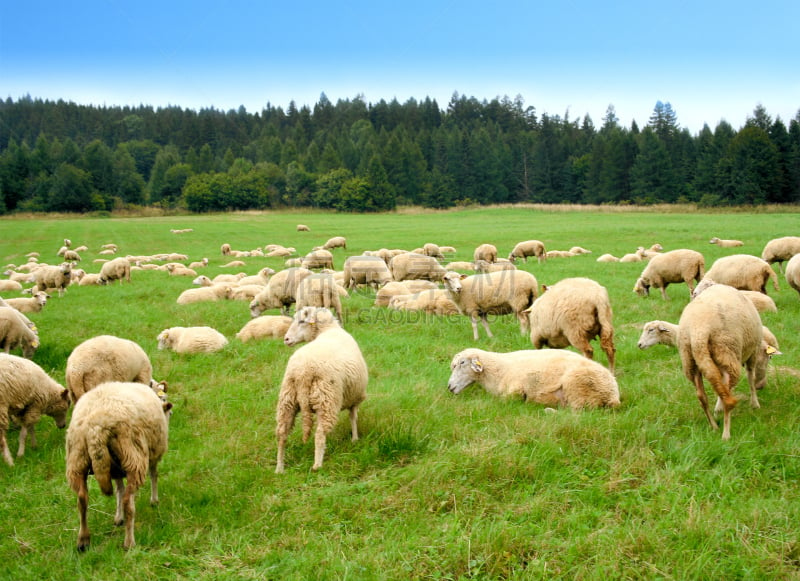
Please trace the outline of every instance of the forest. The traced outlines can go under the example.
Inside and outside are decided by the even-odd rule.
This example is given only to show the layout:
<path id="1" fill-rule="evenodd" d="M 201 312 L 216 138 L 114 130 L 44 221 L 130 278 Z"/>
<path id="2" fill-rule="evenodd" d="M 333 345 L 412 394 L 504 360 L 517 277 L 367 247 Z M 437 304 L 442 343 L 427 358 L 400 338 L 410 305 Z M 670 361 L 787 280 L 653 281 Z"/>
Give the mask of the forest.
<path id="1" fill-rule="evenodd" d="M 520 97 L 480 100 L 455 93 L 444 109 L 433 99 L 367 103 L 361 96 L 332 103 L 323 92 L 314 107 L 290 105 L 285 109 L 267 104 L 260 112 L 170 107 L 93 106 L 27 97 L 0 101 L 0 213 L 31 212 L 103 212 L 149 206 L 195 212 L 306 207 L 352 212 L 385 211 L 408 205 L 442 208 L 464 205 L 529 202 L 555 204 L 616 204 L 695 203 L 702 207 L 800 203 L 800 109 L 788 125 L 758 105 L 740 129 L 723 120 L 693 135 L 680 125 L 677 113 L 668 102 L 657 101 L 646 125 L 621 126 L 613 105 L 609 105 L 599 127 L 588 115 L 580 118 L 539 113 Z"/>

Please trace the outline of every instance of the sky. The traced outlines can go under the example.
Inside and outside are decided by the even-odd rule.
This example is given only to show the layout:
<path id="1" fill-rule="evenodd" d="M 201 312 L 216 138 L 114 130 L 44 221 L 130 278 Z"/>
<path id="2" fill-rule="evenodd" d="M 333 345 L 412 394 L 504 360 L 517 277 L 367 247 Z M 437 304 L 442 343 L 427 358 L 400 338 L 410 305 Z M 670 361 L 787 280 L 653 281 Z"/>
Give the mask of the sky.
<path id="1" fill-rule="evenodd" d="M 0 99 L 27 97 L 96 105 L 234 109 L 244 106 L 249 113 L 259 112 L 268 104 L 285 108 L 291 103 L 313 107 L 323 92 L 332 103 L 361 96 L 367 102 L 433 98 L 443 110 L 455 93 L 480 100 L 519 96 L 539 114 L 591 118 L 598 128 L 611 104 L 622 126 L 645 125 L 658 101 L 671 104 L 680 126 L 695 134 L 707 123 L 712 129 L 723 119 L 738 130 L 759 104 L 787 124 L 800 111 L 800 41 L 797 34 L 800 6 L 798 0 L 762 0 L 757 3 L 734 0 L 676 0 L 670 3 L 623 0 L 607 3 L 588 0 L 511 1 L 440 0 L 370 1 L 194 1 L 44 0 L 40 2 L 4 2 L 0 10 Z"/>

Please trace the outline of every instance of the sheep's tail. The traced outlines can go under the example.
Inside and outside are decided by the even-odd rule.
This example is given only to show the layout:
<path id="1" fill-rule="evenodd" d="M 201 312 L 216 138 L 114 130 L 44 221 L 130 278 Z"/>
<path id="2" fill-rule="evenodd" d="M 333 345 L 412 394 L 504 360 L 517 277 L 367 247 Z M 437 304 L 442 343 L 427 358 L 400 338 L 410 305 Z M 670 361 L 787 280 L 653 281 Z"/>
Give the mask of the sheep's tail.
<path id="1" fill-rule="evenodd" d="M 710 348 L 710 337 L 703 334 L 691 337 L 691 349 L 695 364 L 701 373 L 709 382 L 727 408 L 733 408 L 739 400 L 732 392 L 731 386 L 735 386 L 739 378 L 738 370 L 740 366 L 738 362 L 730 368 L 725 362 L 729 357 L 728 353 L 723 351 L 718 352 L 715 357 Z M 717 350 L 722 347 L 717 343 Z"/>
<path id="2" fill-rule="evenodd" d="M 97 482 L 103 494 L 110 496 L 113 492 L 111 471 L 112 467 L 112 461 L 111 452 L 109 448 L 109 435 L 107 430 L 99 426 L 94 426 L 89 429 L 85 439 L 86 441 L 86 451 L 91 464 L 91 468 Z"/>
<path id="3" fill-rule="evenodd" d="M 597 306 L 597 319 L 600 325 L 600 331 L 599 335 L 600 339 L 601 347 L 606 354 L 611 372 L 614 373 L 615 369 L 615 355 L 616 349 L 614 343 L 613 311 L 608 303 Z"/>
<path id="4" fill-rule="evenodd" d="M 770 279 L 772 279 L 774 289 L 779 292 L 779 285 L 778 276 L 777 274 L 772 267 L 768 268 Z"/>

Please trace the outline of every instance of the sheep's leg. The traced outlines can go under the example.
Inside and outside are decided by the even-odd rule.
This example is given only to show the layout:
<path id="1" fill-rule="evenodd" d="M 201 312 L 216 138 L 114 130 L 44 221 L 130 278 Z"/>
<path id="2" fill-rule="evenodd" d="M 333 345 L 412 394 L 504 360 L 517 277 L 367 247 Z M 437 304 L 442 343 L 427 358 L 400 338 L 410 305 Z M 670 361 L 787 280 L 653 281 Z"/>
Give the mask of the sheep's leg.
<path id="1" fill-rule="evenodd" d="M 609 365 L 609 369 L 613 375 L 615 372 L 615 355 L 616 349 L 613 342 L 613 334 L 601 332 L 600 339 L 601 346 L 607 357 Z"/>
<path id="2" fill-rule="evenodd" d="M 149 472 L 150 479 L 151 483 L 151 488 L 150 505 L 156 505 L 159 503 L 158 488 L 158 474 L 157 465 L 155 464 L 150 467 Z"/>
<path id="3" fill-rule="evenodd" d="M 358 406 L 353 406 L 349 411 L 351 427 L 352 441 L 357 441 L 359 438 L 357 423 L 358 413 Z"/>
<path id="4" fill-rule="evenodd" d="M 699 371 L 693 375 L 693 379 L 696 389 L 698 399 L 712 429 L 716 430 L 718 429 L 718 425 L 709 411 L 708 406 L 708 400 L 703 383 L 703 376 Z"/>
<path id="5" fill-rule="evenodd" d="M 13 467 L 14 463 L 12 456 L 8 447 L 6 436 L 7 425 L 0 425 L 0 445 L 2 448 L 3 457 L 8 465 Z"/>
<path id="6" fill-rule="evenodd" d="M 125 488 L 123 495 L 123 502 L 125 522 L 125 536 L 123 548 L 127 550 L 135 546 L 134 528 L 135 512 L 135 496 L 138 487 L 130 482 L 130 477 L 128 484 Z"/>
<path id="7" fill-rule="evenodd" d="M 669 298 L 666 293 L 666 285 L 665 285 L 660 288 L 663 300 L 669 300 Z"/>
<path id="8" fill-rule="evenodd" d="M 323 421 L 318 422 L 318 423 L 315 435 L 315 450 L 314 463 L 312 467 L 313 471 L 319 470 L 322 466 L 326 445 L 326 432 Z"/>
<path id="9" fill-rule="evenodd" d="M 523 311 L 516 313 L 518 319 L 520 324 L 520 331 L 523 336 L 530 332 L 530 322 L 529 315 Z"/>
<path id="10" fill-rule="evenodd" d="M 760 409 L 760 404 L 758 400 L 756 389 L 758 389 L 755 367 L 749 360 L 746 368 L 747 374 L 748 384 L 750 388 L 750 404 L 753 409 Z"/>
<path id="11" fill-rule="evenodd" d="M 88 501 L 87 474 L 84 474 L 79 484 L 77 494 L 78 508 L 80 523 L 77 547 L 78 551 L 85 551 L 88 547 L 90 543 L 90 534 L 87 517 Z"/>
<path id="12" fill-rule="evenodd" d="M 723 429 L 722 440 L 730 440 L 730 424 L 731 412 L 737 403 L 737 399 L 731 392 L 730 386 L 735 386 L 738 381 L 738 374 L 725 371 L 710 374 L 709 380 L 722 403 L 723 409 Z"/>
<path id="13" fill-rule="evenodd" d="M 475 341 L 477 341 L 479 337 L 478 332 L 478 320 L 476 315 L 471 315 L 470 318 L 471 323 L 473 331 L 473 336 Z"/>
<path id="14" fill-rule="evenodd" d="M 36 448 L 35 428 L 35 424 L 30 425 L 30 428 L 26 423 L 22 423 L 20 429 L 19 440 L 19 444 L 17 453 L 17 457 L 23 457 L 26 447 L 26 441 L 29 435 L 30 436 L 31 442 L 31 447 Z"/>
<path id="15" fill-rule="evenodd" d="M 115 485 L 116 510 L 114 520 L 114 524 L 117 526 L 121 526 L 125 520 L 124 507 L 123 509 L 124 499 L 124 493 L 125 485 L 122 478 L 114 479 Z"/>
<path id="16" fill-rule="evenodd" d="M 480 321 L 488 337 L 491 338 L 494 336 L 490 330 L 486 314 L 480 314 Z M 474 335 L 474 340 L 478 340 L 479 336 L 478 333 L 477 322 L 477 318 L 473 315 L 472 319 L 472 323 Z"/>
<path id="17" fill-rule="evenodd" d="M 287 438 L 293 427 L 297 410 L 293 404 L 279 405 L 276 421 L 277 455 L 276 473 L 284 473 L 284 462 L 286 442 Z"/>

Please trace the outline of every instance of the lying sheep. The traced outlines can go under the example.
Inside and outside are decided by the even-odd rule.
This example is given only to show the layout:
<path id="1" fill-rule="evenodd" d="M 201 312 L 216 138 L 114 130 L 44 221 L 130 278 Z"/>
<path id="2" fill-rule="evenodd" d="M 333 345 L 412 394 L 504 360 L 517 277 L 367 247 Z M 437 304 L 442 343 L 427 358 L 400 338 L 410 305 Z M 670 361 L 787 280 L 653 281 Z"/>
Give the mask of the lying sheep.
<path id="1" fill-rule="evenodd" d="M 296 294 L 298 286 L 303 279 L 313 274 L 310 270 L 303 268 L 291 268 L 277 272 L 271 279 L 268 285 L 253 299 L 249 305 L 251 317 L 259 317 L 264 310 L 281 308 L 282 314 L 287 315 L 292 304 L 296 303 Z"/>
<path id="2" fill-rule="evenodd" d="M 477 246 L 473 254 L 473 261 L 484 260 L 487 262 L 492 263 L 497 261 L 498 253 L 496 246 L 486 243 Z"/>
<path id="3" fill-rule="evenodd" d="M 83 276 L 82 276 L 78 283 L 79 286 L 84 286 L 99 285 L 100 273 L 87 273 Z"/>
<path id="4" fill-rule="evenodd" d="M 549 287 L 533 304 L 529 309 L 531 342 L 537 350 L 545 346 L 558 349 L 572 346 L 581 351 L 586 358 L 592 359 L 594 352 L 590 342 L 599 336 L 601 347 L 607 356 L 610 372 L 615 373 L 615 349 L 614 341 L 613 314 L 607 289 L 595 281 L 587 278 L 578 277 L 564 279 Z"/>
<path id="5" fill-rule="evenodd" d="M 135 518 L 135 496 L 149 472 L 151 487 L 150 504 L 158 504 L 158 464 L 166 452 L 168 444 L 168 422 L 173 404 L 163 402 L 150 388 L 137 383 L 110 382 L 101 384 L 87 394 L 76 404 L 66 436 L 66 478 L 71 488 L 77 494 L 80 525 L 77 543 L 78 551 L 85 551 L 91 542 L 87 516 L 88 502 L 87 475 L 93 473 L 102 493 L 109 496 L 113 493 L 112 479 L 116 484 L 116 508 L 114 523 L 118 526 L 125 524 L 124 550 L 135 546 L 134 524 Z"/>
<path id="6" fill-rule="evenodd" d="M 10 354 L 0 353 L 0 448 L 7 464 L 12 467 L 14 462 L 7 444 L 6 433 L 9 426 L 9 419 L 13 419 L 20 427 L 18 457 L 24 456 L 26 441 L 30 434 L 31 447 L 36 447 L 35 425 L 43 415 L 51 416 L 59 428 L 64 428 L 66 424 L 66 416 L 70 401 L 68 392 L 56 382 L 37 364 L 27 359 Z"/>
<path id="7" fill-rule="evenodd" d="M 17 281 L 11 280 L 0 280 L 0 292 L 15 291 L 21 291 L 23 287 L 21 283 Z"/>
<path id="8" fill-rule="evenodd" d="M 705 273 L 705 261 L 702 254 L 693 250 L 685 249 L 678 249 L 654 256 L 649 262 L 637 280 L 633 290 L 641 296 L 648 296 L 651 287 L 660 289 L 663 299 L 667 301 L 666 287 L 671 283 L 684 282 L 688 285 L 690 296 L 694 288 L 694 281 L 700 282 Z"/>
<path id="9" fill-rule="evenodd" d="M 612 255 L 613 254 L 606 253 L 597 258 L 596 262 L 604 263 L 613 262 L 619 262 L 621 258 L 618 258 Z"/>
<path id="10" fill-rule="evenodd" d="M 263 291 L 266 285 L 254 284 L 249 284 L 240 286 L 232 287 L 229 299 L 233 300 L 252 301 L 259 293 Z"/>
<path id="11" fill-rule="evenodd" d="M 359 285 L 368 285 L 376 290 L 392 280 L 392 275 L 386 263 L 382 258 L 375 256 L 365 256 L 352 256 L 347 258 L 344 264 L 343 271 L 344 287 L 349 290 Z"/>
<path id="12" fill-rule="evenodd" d="M 0 347 L 7 355 L 13 349 L 21 349 L 23 356 L 27 359 L 31 359 L 39 345 L 39 339 L 36 328 L 27 318 L 15 309 L 5 306 L 0 306 Z M 0 303 L 6 303 L 1 298 Z"/>
<path id="13" fill-rule="evenodd" d="M 358 440 L 357 416 L 359 406 L 365 399 L 368 380 L 367 366 L 358 344 L 349 333 L 342 329 L 329 310 L 310 307 L 305 307 L 297 312 L 284 340 L 287 347 L 302 342 L 308 342 L 293 353 L 287 364 L 279 394 L 276 415 L 276 433 L 278 445 L 276 473 L 283 473 L 286 441 L 298 411 L 302 414 L 303 442 L 310 436 L 315 413 L 317 417 L 315 439 L 315 457 L 312 471 L 322 467 L 327 435 L 336 424 L 339 412 L 345 409 L 349 410 L 352 440 Z"/>
<path id="14" fill-rule="evenodd" d="M 167 266 L 167 270 L 171 276 L 186 276 L 197 277 L 198 275 L 196 271 L 181 264 L 171 264 Z"/>
<path id="15" fill-rule="evenodd" d="M 475 272 L 475 263 L 466 261 L 453 261 L 445 265 L 445 270 L 450 271 L 464 271 Z"/>
<path id="16" fill-rule="evenodd" d="M 800 293 L 800 260 L 799 255 L 795 255 L 788 262 L 785 274 L 786 280 L 790 287 Z"/>
<path id="17" fill-rule="evenodd" d="M 217 275 L 212 279 L 210 279 L 211 284 L 228 283 L 239 284 L 240 281 L 247 276 L 245 272 L 241 272 L 236 274 L 221 274 Z M 206 281 L 207 277 L 201 276 L 196 277 L 195 281 L 200 281 L 199 283 L 195 282 L 195 284 L 199 284 L 202 286 L 207 286 Z"/>
<path id="18" fill-rule="evenodd" d="M 112 381 L 141 383 L 149 386 L 153 380 L 151 363 L 145 351 L 134 341 L 110 335 L 100 335 L 86 340 L 75 347 L 67 359 L 65 376 L 67 389 L 73 402 L 77 402 L 84 394 L 102 383 Z"/>
<path id="19" fill-rule="evenodd" d="M 252 319 L 246 323 L 236 335 L 237 338 L 244 343 L 249 341 L 270 338 L 283 339 L 293 319 L 287 316 L 276 316 L 264 315 Z"/>
<path id="20" fill-rule="evenodd" d="M 246 266 L 246 262 L 239 260 L 234 260 L 220 266 L 220 268 L 237 268 Z"/>
<path id="21" fill-rule="evenodd" d="M 322 248 L 326 250 L 330 250 L 336 248 L 341 248 L 346 249 L 346 238 L 342 236 L 335 236 L 326 241 Z"/>
<path id="22" fill-rule="evenodd" d="M 298 285 L 296 295 L 296 309 L 299 310 L 305 307 L 323 307 L 334 312 L 339 320 L 343 321 L 343 315 L 342 306 L 338 290 L 338 286 L 334 278 L 331 274 L 323 273 L 318 273 L 304 278 Z"/>
<path id="23" fill-rule="evenodd" d="M 764 312 L 777 312 L 777 307 L 775 301 L 767 295 L 757 291 L 743 290 L 739 290 L 745 297 L 753 303 L 759 313 Z"/>
<path id="24" fill-rule="evenodd" d="M 124 281 L 131 283 L 131 263 L 124 257 L 118 257 L 103 264 L 100 271 L 99 284 L 105 285 L 114 280 L 118 280 L 120 284 Z"/>
<path id="25" fill-rule="evenodd" d="M 276 273 L 272 268 L 264 267 L 255 275 L 245 276 L 239 279 L 238 283 L 240 286 L 249 285 L 257 285 L 266 286 L 269 282 L 270 278 Z"/>
<path id="26" fill-rule="evenodd" d="M 640 262 L 644 260 L 646 255 L 646 251 L 643 247 L 639 247 L 635 253 L 629 253 L 624 255 L 620 257 L 619 262 L 627 263 L 630 262 Z"/>
<path id="27" fill-rule="evenodd" d="M 738 240 L 731 240 L 721 239 L 717 237 L 712 237 L 709 242 L 718 246 L 722 248 L 727 248 L 738 247 L 743 246 L 743 242 Z"/>
<path id="28" fill-rule="evenodd" d="M 591 254 L 593 252 L 591 251 L 579 246 L 574 246 L 570 248 L 569 252 L 575 255 Z"/>
<path id="29" fill-rule="evenodd" d="M 395 310 L 414 311 L 418 311 L 437 316 L 443 316 L 455 314 L 459 312 L 457 307 L 450 297 L 447 291 L 443 289 L 432 289 L 410 294 L 397 295 L 391 298 L 388 307 Z"/>
<path id="30" fill-rule="evenodd" d="M 775 290 L 779 291 L 778 276 L 766 261 L 754 256 L 743 254 L 736 254 L 717 259 L 706 273 L 706 277 L 718 283 L 731 286 L 741 290 L 747 290 L 758 291 L 766 294 L 766 282 L 771 279 Z"/>
<path id="31" fill-rule="evenodd" d="M 487 318 L 488 314 L 501 314 L 514 313 L 520 322 L 520 328 L 523 335 L 529 328 L 529 321 L 525 310 L 531 305 L 538 295 L 538 284 L 535 277 L 526 271 L 516 270 L 466 276 L 450 271 L 443 277 L 444 286 L 452 300 L 462 314 L 470 317 L 473 330 L 474 341 L 478 339 L 478 320 L 480 320 L 488 336 L 492 337 Z"/>
<path id="32" fill-rule="evenodd" d="M 47 302 L 50 297 L 46 292 L 41 291 L 37 291 L 31 297 L 19 298 L 9 298 L 4 301 L 8 304 L 7 305 L 23 313 L 29 313 L 40 312 Z"/>
<path id="33" fill-rule="evenodd" d="M 395 281 L 414 280 L 421 280 L 440 281 L 447 271 L 441 266 L 437 260 L 431 257 L 416 253 L 404 253 L 394 256 L 391 260 L 389 266 L 390 270 Z"/>
<path id="34" fill-rule="evenodd" d="M 409 280 L 405 281 L 393 281 L 386 284 L 377 291 L 374 306 L 388 306 L 393 296 L 416 294 L 414 293 L 436 288 L 436 284 L 430 281 L 422 280 Z"/>
<path id="35" fill-rule="evenodd" d="M 746 365 L 750 394 L 750 403 L 753 408 L 759 408 L 756 390 L 764 385 L 768 360 L 767 346 L 764 340 L 760 316 L 751 302 L 733 288 L 723 284 L 717 284 L 706 289 L 685 307 L 679 321 L 678 344 L 684 374 L 695 386 L 698 399 L 711 427 L 719 429 L 708 408 L 708 401 L 703 382 L 704 377 L 710 382 L 718 397 L 715 411 L 724 411 L 723 441 L 730 439 L 730 415 L 738 400 L 733 394 L 740 376 L 742 364 Z"/>
<path id="36" fill-rule="evenodd" d="M 456 354 L 451 361 L 451 374 L 447 388 L 456 395 L 472 383 L 480 383 L 490 394 L 502 397 L 511 397 L 550 406 L 568 407 L 576 410 L 584 408 L 605 407 L 616 408 L 621 404 L 618 385 L 612 373 L 599 364 L 570 351 L 554 350 L 539 351 L 525 350 L 503 353 L 490 352 L 478 349 L 467 349 Z"/>
<path id="37" fill-rule="evenodd" d="M 200 260 L 202 261 L 196 261 L 192 262 L 187 266 L 191 269 L 202 268 L 207 267 L 209 260 L 209 259 L 205 257 Z"/>
<path id="38" fill-rule="evenodd" d="M 556 250 L 546 251 L 546 258 L 569 258 L 579 255 L 570 251 Z"/>
<path id="39" fill-rule="evenodd" d="M 197 288 L 186 289 L 180 294 L 176 300 L 177 304 L 190 304 L 200 302 L 225 300 L 231 298 L 233 286 L 231 284 L 221 283 L 210 286 L 204 286 Z"/>
<path id="40" fill-rule="evenodd" d="M 220 248 L 220 251 L 223 256 L 227 256 L 231 254 L 231 245 L 227 243 L 223 243 Z"/>
<path id="41" fill-rule="evenodd" d="M 476 260 L 473 264 L 474 271 L 477 273 L 482 273 L 497 272 L 503 270 L 516 270 L 516 266 L 510 261 L 500 261 L 492 263 L 482 260 Z"/>
<path id="42" fill-rule="evenodd" d="M 800 237 L 794 236 L 788 236 L 770 240 L 765 246 L 762 252 L 761 258 L 769 264 L 778 263 L 779 269 L 782 273 L 782 263 L 789 260 L 795 255 L 800 253 Z"/>
<path id="43" fill-rule="evenodd" d="M 207 326 L 184 327 L 178 326 L 163 330 L 157 337 L 159 350 L 165 350 L 169 349 L 182 354 L 207 353 L 218 352 L 224 348 L 229 342 L 219 331 Z"/>
<path id="44" fill-rule="evenodd" d="M 47 292 L 48 289 L 57 289 L 59 297 L 62 297 L 71 281 L 71 275 L 72 265 L 69 263 L 63 263 L 60 265 L 44 265 L 40 267 L 33 273 L 35 286 L 38 291 Z"/>

